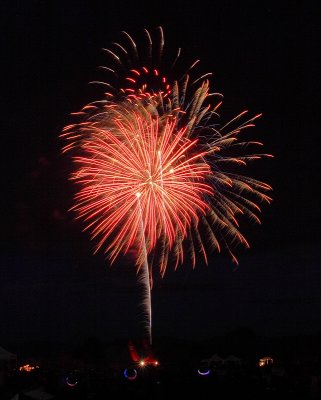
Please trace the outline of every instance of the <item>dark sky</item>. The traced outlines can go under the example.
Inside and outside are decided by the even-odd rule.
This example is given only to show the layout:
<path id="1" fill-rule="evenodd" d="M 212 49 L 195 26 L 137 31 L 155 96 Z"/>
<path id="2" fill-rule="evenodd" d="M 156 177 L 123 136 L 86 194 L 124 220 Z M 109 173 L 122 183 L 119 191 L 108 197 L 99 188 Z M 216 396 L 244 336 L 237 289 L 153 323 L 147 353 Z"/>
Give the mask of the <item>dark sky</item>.
<path id="1" fill-rule="evenodd" d="M 111 268 L 102 255 L 92 256 L 92 243 L 67 211 L 71 203 L 72 189 L 67 180 L 71 165 L 60 155 L 59 133 L 72 113 L 101 94 L 87 83 L 97 78 L 97 67 L 107 60 L 101 49 L 117 39 L 122 30 L 138 36 L 145 27 L 152 32 L 160 24 L 163 28 L 168 52 L 181 47 L 188 64 L 199 58 L 203 72 L 213 72 L 212 89 L 225 94 L 221 117 L 247 109 L 264 115 L 257 123 L 254 138 L 265 143 L 265 150 L 275 156 L 274 160 L 260 161 L 248 171 L 273 186 L 273 204 L 263 208 L 261 227 L 244 224 L 243 231 L 251 244 L 251 249 L 238 252 L 240 264 L 237 270 L 226 255 L 212 254 L 208 268 L 200 263 L 194 271 L 187 265 L 175 272 L 170 270 L 163 280 L 156 279 L 153 291 L 153 335 L 201 338 L 244 326 L 263 334 L 290 334 L 311 333 L 321 331 L 320 194 L 320 8 L 306 1 L 219 1 L 197 2 L 193 5 L 179 1 L 145 3 L 113 1 L 6 1 L 1 3 L 2 84 L 2 197 L 4 201 L 1 233 L 0 308 L 1 313 L 0 342 L 32 339 L 66 339 L 81 335 L 96 335 L 103 338 L 128 337 L 142 333 L 142 319 L 139 306 L 140 292 L 130 260 L 123 261 Z"/>

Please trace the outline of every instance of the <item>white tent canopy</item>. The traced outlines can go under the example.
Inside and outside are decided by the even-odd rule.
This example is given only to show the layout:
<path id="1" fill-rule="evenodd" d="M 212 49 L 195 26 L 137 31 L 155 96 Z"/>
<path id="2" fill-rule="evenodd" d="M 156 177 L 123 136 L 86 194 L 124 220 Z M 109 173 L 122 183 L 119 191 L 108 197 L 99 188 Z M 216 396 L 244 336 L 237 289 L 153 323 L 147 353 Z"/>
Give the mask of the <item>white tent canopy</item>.
<path id="1" fill-rule="evenodd" d="M 24 400 L 27 397 L 33 400 L 50 400 L 55 399 L 55 396 L 51 394 L 46 392 L 42 387 L 39 387 L 37 388 L 25 391 L 22 392 L 23 396 Z M 18 393 L 11 398 L 11 400 L 19 400 L 22 396 Z"/>
<path id="2" fill-rule="evenodd" d="M 225 360 L 218 355 L 219 354 L 215 354 L 210 357 L 210 358 L 202 360 L 202 362 L 213 363 L 221 363 Z"/>
<path id="3" fill-rule="evenodd" d="M 0 349 L 0 360 L 16 360 L 16 358 L 17 358 L 15 354 L 11 353 L 3 348 L 1 346 Z"/>
<path id="4" fill-rule="evenodd" d="M 16 366 L 17 360 L 17 356 L 1 347 L 0 348 L 0 386 L 4 383 L 7 378 L 8 371 L 12 370 L 17 367 Z"/>
<path id="5" fill-rule="evenodd" d="M 240 364 L 241 363 L 241 359 L 233 355 L 231 355 L 226 358 L 225 359 L 226 362 L 231 362 L 236 364 Z"/>
<path id="6" fill-rule="evenodd" d="M 229 355 L 228 357 L 224 358 L 221 357 L 216 353 L 207 359 L 203 359 L 202 362 L 205 362 L 209 364 L 223 364 L 230 363 L 237 364 L 241 364 L 242 360 L 239 358 L 233 355 Z"/>
<path id="7" fill-rule="evenodd" d="M 217 362 L 219 363 L 224 361 L 225 360 L 218 355 L 219 354 L 216 354 L 212 355 L 209 359 L 210 362 Z"/>
<path id="8" fill-rule="evenodd" d="M 29 397 L 31 398 L 29 399 L 42 400 L 50 400 L 55 398 L 55 396 L 45 391 L 44 388 L 40 387 L 38 387 L 38 388 L 27 391 L 24 391 L 23 394 Z"/>

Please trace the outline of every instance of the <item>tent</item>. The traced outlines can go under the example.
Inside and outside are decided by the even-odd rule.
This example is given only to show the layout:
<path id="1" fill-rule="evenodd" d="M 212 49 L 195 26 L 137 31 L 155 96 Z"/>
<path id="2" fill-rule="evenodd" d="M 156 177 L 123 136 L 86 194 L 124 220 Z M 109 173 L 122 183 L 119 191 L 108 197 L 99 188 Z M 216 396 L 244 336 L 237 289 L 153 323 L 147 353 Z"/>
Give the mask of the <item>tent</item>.
<path id="1" fill-rule="evenodd" d="M 16 362 L 17 357 L 16 356 L 15 354 L 11 353 L 3 348 L 1 346 L 0 348 L 0 363 L 5 362 Z"/>
<path id="2" fill-rule="evenodd" d="M 218 355 L 219 354 L 214 354 L 214 355 L 207 359 L 202 360 L 203 363 L 206 363 L 210 365 L 221 365 L 224 361 L 225 360 Z"/>
<path id="3" fill-rule="evenodd" d="M 215 354 L 209 358 L 209 361 L 213 363 L 217 363 L 219 364 L 224 362 L 224 359 L 219 356 L 218 354 Z"/>
<path id="4" fill-rule="evenodd" d="M 226 358 L 225 358 L 224 362 L 227 363 L 235 365 L 240 365 L 241 363 L 241 359 L 233 355 L 230 355 Z"/>
<path id="5" fill-rule="evenodd" d="M 45 391 L 42 387 L 38 387 L 38 388 L 26 391 L 23 392 L 23 393 L 28 399 L 43 400 L 50 400 L 55 398 L 55 396 Z"/>
<path id="6" fill-rule="evenodd" d="M 51 394 L 46 392 L 42 387 L 38 387 L 30 390 L 23 391 L 20 393 L 15 394 L 11 399 L 12 400 L 50 400 L 55 399 L 55 396 Z"/>
<path id="7" fill-rule="evenodd" d="M 11 353 L 3 348 L 1 346 L 0 348 L 0 385 L 2 385 L 5 381 L 6 377 L 8 373 L 9 372 L 15 368 L 16 368 L 17 358 L 15 354 Z"/>
<path id="8" fill-rule="evenodd" d="M 240 365 L 242 362 L 243 361 L 239 358 L 233 355 L 229 355 L 228 357 L 224 358 L 221 357 L 217 354 L 215 354 L 210 357 L 210 358 L 202 360 L 202 362 L 212 366 L 234 365 Z"/>

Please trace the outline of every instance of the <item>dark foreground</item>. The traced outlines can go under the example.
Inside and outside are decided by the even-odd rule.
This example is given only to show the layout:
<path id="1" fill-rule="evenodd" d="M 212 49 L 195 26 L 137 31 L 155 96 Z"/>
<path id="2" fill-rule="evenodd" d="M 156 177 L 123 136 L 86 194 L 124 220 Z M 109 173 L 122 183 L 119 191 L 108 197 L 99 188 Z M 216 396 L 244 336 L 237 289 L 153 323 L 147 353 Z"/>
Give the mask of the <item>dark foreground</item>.
<path id="1" fill-rule="evenodd" d="M 78 370 L 68 371 L 43 371 L 39 370 L 28 373 L 14 373 L 0 389 L 0 400 L 27 400 L 32 399 L 51 400 L 93 400 L 113 398 L 147 399 L 190 398 L 202 399 L 215 398 L 234 399 L 238 397 L 249 399 L 283 399 L 304 400 L 321 398 L 320 376 L 307 376 L 291 375 L 270 370 L 261 370 L 245 371 L 240 368 L 228 371 L 223 371 L 212 369 L 200 369 L 201 375 L 198 368 L 192 371 L 186 371 L 183 366 L 175 370 L 150 367 L 143 369 L 131 367 L 126 375 L 123 370 L 93 371 L 82 371 Z M 137 376 L 133 372 L 137 372 Z"/>
<path id="2" fill-rule="evenodd" d="M 304 337 L 283 337 L 273 338 L 257 337 L 247 330 L 237 330 L 235 333 L 209 339 L 203 342 L 192 342 L 180 339 L 159 338 L 154 350 L 148 347 L 143 342 L 134 340 L 105 343 L 95 338 L 86 338 L 82 341 L 64 344 L 60 344 L 36 342 L 7 347 L 17 355 L 13 360 L 0 360 L 0 400 L 95 400 L 121 398 L 127 398 L 131 400 L 184 398 L 207 399 L 228 399 L 245 398 L 249 400 L 281 399 L 302 400 L 321 400 L 321 334 Z M 11 354 L 2 349 L 2 356 Z"/>

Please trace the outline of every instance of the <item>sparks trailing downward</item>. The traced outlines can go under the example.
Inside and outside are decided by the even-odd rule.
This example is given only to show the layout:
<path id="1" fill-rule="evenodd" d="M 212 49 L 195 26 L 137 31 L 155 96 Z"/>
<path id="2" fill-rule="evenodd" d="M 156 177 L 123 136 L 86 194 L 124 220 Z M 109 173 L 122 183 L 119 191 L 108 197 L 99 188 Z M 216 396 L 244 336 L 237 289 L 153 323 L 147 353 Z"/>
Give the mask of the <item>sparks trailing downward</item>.
<path id="1" fill-rule="evenodd" d="M 221 95 L 209 93 L 208 73 L 196 79 L 191 79 L 191 72 L 198 62 L 193 63 L 178 79 L 170 79 L 157 67 L 162 64 L 164 44 L 163 31 L 158 28 L 159 38 L 154 46 L 150 32 L 145 31 L 147 39 L 147 56 L 143 57 L 131 36 L 124 32 L 122 44 L 114 43 L 114 49 L 103 49 L 111 58 L 111 65 L 101 69 L 110 75 L 110 81 L 95 81 L 108 90 L 102 100 L 88 104 L 77 114 L 79 122 L 65 127 L 60 136 L 65 140 L 64 152 L 71 151 L 73 155 L 74 171 L 71 178 L 79 187 L 73 208 L 78 218 L 84 221 L 96 244 L 96 251 L 103 248 L 112 262 L 121 254 L 134 251 L 138 270 L 144 265 L 158 265 L 162 277 L 171 258 L 176 266 L 182 263 L 186 254 L 195 266 L 197 253 L 201 252 L 206 262 L 208 249 L 220 251 L 223 246 L 232 256 L 233 260 L 237 262 L 233 252 L 234 245 L 238 243 L 248 247 L 248 243 L 240 231 L 237 219 L 239 215 L 245 215 L 259 223 L 259 202 L 270 202 L 270 197 L 266 193 L 272 188 L 265 183 L 234 172 L 230 169 L 231 165 L 245 165 L 248 161 L 271 156 L 267 154 L 244 154 L 244 150 L 263 145 L 259 142 L 239 141 L 242 131 L 253 126 L 259 115 L 246 119 L 247 111 L 242 112 L 222 127 L 216 126 L 217 110 L 221 103 Z M 174 74 L 180 51 L 170 68 L 170 75 Z M 211 97 L 218 99 L 213 106 L 208 103 Z"/>

